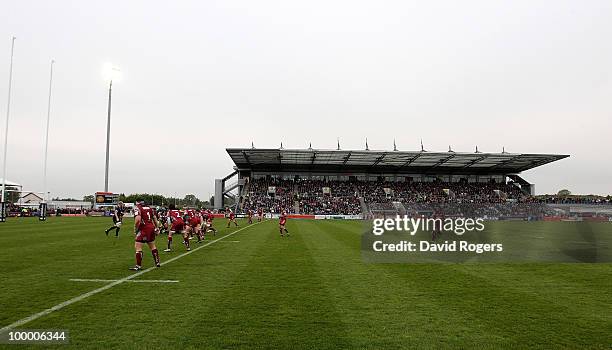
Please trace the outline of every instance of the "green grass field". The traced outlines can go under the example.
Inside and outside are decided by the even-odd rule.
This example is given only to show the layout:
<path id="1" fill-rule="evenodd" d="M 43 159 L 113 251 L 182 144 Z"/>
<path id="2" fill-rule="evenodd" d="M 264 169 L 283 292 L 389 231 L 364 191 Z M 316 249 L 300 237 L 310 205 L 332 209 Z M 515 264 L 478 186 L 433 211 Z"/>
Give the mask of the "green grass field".
<path id="1" fill-rule="evenodd" d="M 254 225 L 169 263 L 138 276 L 135 280 L 178 280 L 178 283 L 122 283 L 18 327 L 25 329 L 69 329 L 71 347 L 81 349 L 90 348 L 163 349 L 196 348 L 224 349 L 233 348 L 328 349 L 353 348 L 525 348 L 610 349 L 612 342 L 612 264 L 554 264 L 550 263 L 478 264 L 365 264 L 360 251 L 362 223 L 354 221 L 325 221 L 289 220 L 290 238 L 279 238 L 276 220 Z M 51 218 L 44 224 L 32 218 L 19 218 L 0 225 L 0 328 L 105 285 L 110 282 L 74 282 L 69 279 L 121 279 L 132 274 L 127 268 L 133 264 L 133 238 L 130 219 L 126 221 L 119 239 L 104 236 L 103 230 L 109 223 L 109 218 Z M 179 240 L 175 240 L 175 252 L 161 253 L 162 263 L 185 252 Z M 236 231 L 224 227 L 225 221 L 217 219 L 219 238 Z M 145 247 L 144 268 L 152 267 L 152 257 Z M 166 240 L 164 236 L 157 238 L 160 250 L 164 248 Z"/>

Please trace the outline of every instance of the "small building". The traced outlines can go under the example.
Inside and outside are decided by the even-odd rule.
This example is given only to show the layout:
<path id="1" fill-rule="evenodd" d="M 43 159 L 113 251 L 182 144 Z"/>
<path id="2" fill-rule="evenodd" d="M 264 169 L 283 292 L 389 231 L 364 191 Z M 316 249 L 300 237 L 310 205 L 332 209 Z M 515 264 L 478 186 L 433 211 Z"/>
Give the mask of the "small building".
<path id="1" fill-rule="evenodd" d="M 43 200 L 42 196 L 39 195 L 33 192 L 23 192 L 21 197 L 17 201 L 16 205 L 23 207 L 25 207 L 38 208 L 40 204 Z"/>
<path id="2" fill-rule="evenodd" d="M 22 192 L 22 185 L 12 181 L 8 180 L 5 181 L 3 178 L 0 178 L 0 191 L 1 191 L 3 187 L 3 183 L 7 184 L 6 185 L 5 197 L 6 196 L 8 202 L 14 201 L 17 197 L 18 194 Z"/>

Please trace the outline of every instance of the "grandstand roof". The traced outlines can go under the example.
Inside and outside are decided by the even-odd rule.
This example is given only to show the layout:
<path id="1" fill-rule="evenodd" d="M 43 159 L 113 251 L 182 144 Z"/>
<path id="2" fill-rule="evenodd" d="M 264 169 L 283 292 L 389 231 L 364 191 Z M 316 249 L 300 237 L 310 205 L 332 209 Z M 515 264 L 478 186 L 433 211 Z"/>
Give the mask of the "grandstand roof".
<path id="1" fill-rule="evenodd" d="M 226 150 L 238 169 L 256 171 L 289 171 L 334 172 L 400 173 L 411 174 L 420 173 L 443 174 L 514 174 L 565 158 L 570 155 L 540 154 L 491 153 L 434 152 L 422 151 L 388 151 L 364 150 L 286 149 L 227 148 Z"/>
<path id="2" fill-rule="evenodd" d="M 11 181 L 7 179 L 6 182 L 6 186 L 17 187 L 22 187 L 22 185 L 15 182 Z M 3 180 L 4 182 L 3 178 L 0 178 L 0 189 L 2 188 Z"/>

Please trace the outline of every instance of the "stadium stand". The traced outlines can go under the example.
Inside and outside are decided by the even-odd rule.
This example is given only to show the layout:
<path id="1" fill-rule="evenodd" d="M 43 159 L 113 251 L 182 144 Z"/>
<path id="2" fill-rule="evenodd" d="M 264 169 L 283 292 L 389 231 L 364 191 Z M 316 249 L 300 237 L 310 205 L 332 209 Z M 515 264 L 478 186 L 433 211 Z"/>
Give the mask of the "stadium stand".
<path id="1" fill-rule="evenodd" d="M 363 213 L 364 209 L 360 203 L 360 198 L 364 200 L 367 210 L 374 214 L 401 214 L 427 211 L 460 214 L 455 208 L 460 208 L 464 212 L 476 212 L 485 205 L 490 209 L 482 213 L 497 217 L 502 216 L 537 214 L 544 207 L 531 196 L 523 193 L 511 183 L 502 184 L 494 183 L 484 184 L 450 183 L 437 182 L 431 183 L 398 183 L 382 182 L 302 180 L 272 180 L 263 178 L 251 181 L 241 211 L 254 210 L 261 208 L 277 213 L 284 209 L 287 213 L 323 215 L 355 215 Z M 275 187 L 275 194 L 268 192 L 270 186 Z M 511 212 L 503 208 L 512 208 Z"/>
<path id="2" fill-rule="evenodd" d="M 241 212 L 245 212 L 251 210 L 255 211 L 259 208 L 263 208 L 267 211 L 278 213 L 284 210 L 288 213 L 295 213 L 293 197 L 293 182 L 288 180 L 281 180 L 273 178 L 269 179 L 262 179 L 258 181 L 250 181 L 246 195 L 242 202 Z M 268 192 L 270 188 L 274 188 L 274 192 Z"/>
<path id="3" fill-rule="evenodd" d="M 236 209 L 243 212 L 260 208 L 272 213 L 286 212 L 292 214 L 329 215 L 360 215 L 364 217 L 381 215 L 404 214 L 442 213 L 446 215 L 457 215 L 469 213 L 492 217 L 520 217 L 550 215 L 550 208 L 546 207 L 546 199 L 539 199 L 533 196 L 534 186 L 519 176 L 520 172 L 567 157 L 563 155 L 484 153 L 372 151 L 256 149 L 226 149 L 236 166 L 232 174 L 216 182 L 216 198 L 224 198 L 226 194 L 223 187 L 224 182 L 234 176 L 238 176 L 237 188 L 239 200 Z"/>

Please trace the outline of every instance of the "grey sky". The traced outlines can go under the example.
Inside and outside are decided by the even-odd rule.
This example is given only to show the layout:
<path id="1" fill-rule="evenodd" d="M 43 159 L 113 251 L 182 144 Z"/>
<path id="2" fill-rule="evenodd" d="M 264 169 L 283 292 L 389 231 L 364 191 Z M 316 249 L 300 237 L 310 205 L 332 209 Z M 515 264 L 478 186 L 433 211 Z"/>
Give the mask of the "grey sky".
<path id="1" fill-rule="evenodd" d="M 450 143 L 455 151 L 498 151 L 571 154 L 571 158 L 523 173 L 525 178 L 535 183 L 538 194 L 566 187 L 576 193 L 612 193 L 612 166 L 606 153 L 612 149 L 612 1 L 192 1 L 17 1 L 4 2 L 0 22 L 0 125 L 3 137 L 11 35 L 17 35 L 7 178 L 23 184 L 27 190 L 41 190 L 44 127 L 50 58 L 55 58 L 55 81 L 49 152 L 49 188 L 53 195 L 80 197 L 103 188 L 107 88 L 101 74 L 102 65 L 109 60 L 121 68 L 124 77 L 114 88 L 110 189 L 115 192 L 155 192 L 167 195 L 193 193 L 204 198 L 213 192 L 213 178 L 228 174 L 232 164 L 224 149 L 229 146 L 277 147 L 281 141 L 287 148 L 334 148 L 338 136 L 344 149 L 363 148 L 366 135 L 372 149 L 391 149 L 394 137 L 400 149 L 417 150 L 422 137 L 427 149 L 445 151 Z"/>

